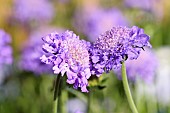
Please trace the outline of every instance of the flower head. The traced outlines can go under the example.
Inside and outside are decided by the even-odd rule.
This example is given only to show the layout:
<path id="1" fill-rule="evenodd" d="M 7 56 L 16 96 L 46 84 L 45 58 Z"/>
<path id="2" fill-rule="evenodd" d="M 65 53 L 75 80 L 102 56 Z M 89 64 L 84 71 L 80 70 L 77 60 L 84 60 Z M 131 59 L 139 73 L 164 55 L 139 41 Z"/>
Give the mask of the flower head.
<path id="1" fill-rule="evenodd" d="M 94 64 L 92 69 L 96 74 L 96 70 L 99 71 L 99 69 L 102 73 L 104 71 L 108 72 L 114 68 L 117 68 L 121 66 L 121 62 L 128 59 L 133 60 L 133 59 L 137 59 L 139 55 L 141 50 L 146 46 L 151 47 L 150 43 L 148 42 L 149 40 L 149 36 L 144 33 L 144 30 L 135 26 L 134 26 L 131 28 L 124 27 L 118 26 L 119 27 L 114 27 L 110 30 L 105 32 L 106 33 L 101 34 L 95 42 L 93 46 L 93 49 L 91 49 L 92 61 Z"/>
<path id="2" fill-rule="evenodd" d="M 0 30 L 0 52 L 1 50 L 0 55 L 0 67 L 4 64 L 11 64 L 12 62 L 12 49 L 10 45 L 8 44 L 11 42 L 11 38 L 7 33 L 2 30 Z"/>
<path id="3" fill-rule="evenodd" d="M 27 0 L 29 1 L 25 0 L 15 0 L 14 3 L 15 16 L 19 21 L 24 22 L 36 21 L 37 22 L 42 22 L 50 20 L 53 16 L 53 11 L 54 13 L 53 9 L 54 10 L 52 5 L 49 0 Z"/>
<path id="4" fill-rule="evenodd" d="M 83 40 L 80 40 L 78 36 L 71 31 L 66 31 L 65 33 L 59 34 L 55 32 L 50 34 L 43 38 L 43 41 L 46 43 L 43 45 L 43 49 L 45 52 L 50 54 L 50 56 L 43 55 L 40 59 L 47 64 L 52 64 L 54 65 L 53 69 L 55 74 L 57 74 L 61 73 L 63 77 L 64 73 L 68 74 L 67 75 L 67 83 L 75 85 L 73 86 L 76 90 L 79 86 L 81 88 L 82 92 L 88 92 L 86 88 L 88 84 L 87 78 L 88 80 L 90 76 L 91 76 L 89 62 L 88 44 L 89 43 Z"/>

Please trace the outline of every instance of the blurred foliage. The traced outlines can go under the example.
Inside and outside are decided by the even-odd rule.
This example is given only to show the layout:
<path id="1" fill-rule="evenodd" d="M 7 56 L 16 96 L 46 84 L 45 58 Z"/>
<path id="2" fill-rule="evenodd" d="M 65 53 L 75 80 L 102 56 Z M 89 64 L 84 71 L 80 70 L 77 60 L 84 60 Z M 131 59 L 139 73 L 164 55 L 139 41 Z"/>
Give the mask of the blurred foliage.
<path id="1" fill-rule="evenodd" d="M 9 97 L 7 97 L 3 98 L 3 101 L 0 101 L 0 111 L 3 113 L 42 113 L 52 112 L 52 91 L 49 89 L 52 87 L 52 83 L 53 77 L 51 76 L 34 76 L 29 74 L 27 75 L 19 75 L 23 77 L 17 78 L 15 78 L 13 77 L 6 81 L 6 83 L 2 84 L 5 86 L 12 83 L 12 81 L 17 81 L 18 86 L 13 85 L 9 87 L 14 88 L 16 87 L 20 91 L 8 92 L 9 93 L 19 93 L 16 98 L 11 98 L 12 95 L 9 94 Z M 9 89 L 4 89 L 7 90 Z"/>

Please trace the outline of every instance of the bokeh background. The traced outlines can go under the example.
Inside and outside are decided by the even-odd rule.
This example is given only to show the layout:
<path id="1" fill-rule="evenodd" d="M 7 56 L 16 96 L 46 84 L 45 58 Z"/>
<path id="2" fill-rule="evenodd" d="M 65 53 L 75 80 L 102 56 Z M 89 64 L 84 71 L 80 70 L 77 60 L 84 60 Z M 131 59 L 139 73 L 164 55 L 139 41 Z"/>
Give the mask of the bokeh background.
<path id="1" fill-rule="evenodd" d="M 150 41 L 152 45 L 152 51 L 154 55 L 147 55 L 151 58 L 143 65 L 144 60 L 140 59 L 136 64 L 133 64 L 133 68 L 139 66 L 143 66 L 141 70 L 144 71 L 151 68 L 152 73 L 152 77 L 148 81 L 148 78 L 131 80 L 129 81 L 134 100 L 140 113 L 170 113 L 170 0 L 88 0 L 11 0 L 0 0 L 0 29 L 2 29 L 11 36 L 11 44 L 13 51 L 13 63 L 10 65 L 4 65 L 0 69 L 0 113 L 51 113 L 53 109 L 53 93 L 52 91 L 55 75 L 49 73 L 50 69 L 48 66 L 46 71 L 37 60 L 41 55 L 38 51 L 41 51 L 41 37 L 42 37 L 54 31 L 61 32 L 68 30 L 74 31 L 81 39 L 85 39 L 93 42 L 98 36 L 100 34 L 110 29 L 114 26 L 126 26 L 130 27 L 134 25 L 138 26 L 144 29 L 146 33 L 150 36 Z M 131 113 L 123 88 L 122 82 L 120 77 L 115 75 L 114 71 L 108 74 L 104 74 L 100 79 L 90 81 L 91 104 L 90 106 L 92 113 Z M 88 94 L 75 90 L 67 86 L 60 95 L 59 111 L 62 113 L 75 113 L 79 111 L 83 113 L 86 113 L 87 109 L 87 101 Z M 155 64 L 153 70 L 151 67 L 153 63 Z M 147 70 L 144 74 L 148 75 Z"/>

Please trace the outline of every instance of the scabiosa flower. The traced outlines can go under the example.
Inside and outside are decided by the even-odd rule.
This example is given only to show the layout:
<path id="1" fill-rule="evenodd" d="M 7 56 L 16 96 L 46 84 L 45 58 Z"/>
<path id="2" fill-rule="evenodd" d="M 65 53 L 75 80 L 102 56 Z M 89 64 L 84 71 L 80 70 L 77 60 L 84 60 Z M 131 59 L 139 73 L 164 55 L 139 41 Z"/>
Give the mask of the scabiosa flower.
<path id="1" fill-rule="evenodd" d="M 123 15 L 121 11 L 117 9 L 104 9 L 98 8 L 98 9 L 90 11 L 91 12 L 83 12 L 83 15 L 82 15 L 78 13 L 76 14 L 75 19 L 75 28 L 78 28 L 78 32 L 79 31 L 87 35 L 89 40 L 94 42 L 100 33 L 105 32 L 107 30 L 112 28 L 112 26 L 115 26 L 120 25 L 124 26 L 128 24 L 128 22 L 124 16 Z M 81 15 L 81 17 L 79 16 Z"/>
<path id="2" fill-rule="evenodd" d="M 98 75 L 100 75 L 99 72 L 104 72 L 102 71 L 108 72 L 114 68 L 118 68 L 121 66 L 121 62 L 128 59 L 133 60 L 133 59 L 137 59 L 139 55 L 141 50 L 146 46 L 151 47 L 150 43 L 148 42 L 149 40 L 149 36 L 145 34 L 143 29 L 136 27 L 138 26 L 133 26 L 132 28 L 117 26 L 119 27 L 114 27 L 110 30 L 105 32 L 106 33 L 101 34 L 95 42 L 92 49 L 92 47 L 91 46 L 90 52 L 92 64 L 91 69 L 91 71 L 97 74 Z"/>
<path id="3" fill-rule="evenodd" d="M 131 60 L 129 59 L 125 62 L 127 71 L 127 75 L 130 80 L 134 81 L 138 78 L 142 78 L 146 83 L 151 83 L 153 80 L 155 73 L 155 71 L 158 66 L 158 60 L 156 56 L 153 52 L 154 51 L 148 50 L 150 49 L 145 49 L 145 51 L 141 51 L 140 56 L 135 60 Z M 119 76 L 117 77 L 121 78 L 121 69 L 115 69 L 114 72 Z"/>
<path id="4" fill-rule="evenodd" d="M 10 45 L 8 44 L 11 43 L 11 38 L 7 33 L 2 30 L 0 30 L 0 52 L 1 50 L 0 55 L 0 68 L 5 64 L 12 64 L 12 49 Z"/>
<path id="5" fill-rule="evenodd" d="M 47 64 L 52 64 L 54 65 L 53 68 L 55 74 L 57 74 L 61 73 L 62 77 L 63 76 L 65 72 L 67 75 L 67 83 L 71 84 L 75 84 L 72 86 L 76 89 L 80 87 L 82 92 L 88 92 L 87 88 L 86 87 L 88 86 L 88 82 L 87 80 L 91 75 L 89 65 L 89 60 L 88 45 L 89 43 L 83 40 L 80 40 L 78 36 L 71 31 L 66 31 L 66 32 L 59 34 L 55 32 L 43 37 L 43 41 L 46 43 L 43 45 L 43 49 L 46 53 L 51 54 L 48 56 L 44 55 L 39 59 L 43 60 L 41 61 Z"/>
<path id="6" fill-rule="evenodd" d="M 49 0 L 28 0 L 30 1 L 24 0 L 15 0 L 14 3 L 14 8 L 15 14 L 14 14 L 16 18 L 17 19 L 22 22 L 29 22 L 33 21 L 40 22 L 48 21 L 52 19 L 54 11 L 54 9 L 52 5 Z"/>

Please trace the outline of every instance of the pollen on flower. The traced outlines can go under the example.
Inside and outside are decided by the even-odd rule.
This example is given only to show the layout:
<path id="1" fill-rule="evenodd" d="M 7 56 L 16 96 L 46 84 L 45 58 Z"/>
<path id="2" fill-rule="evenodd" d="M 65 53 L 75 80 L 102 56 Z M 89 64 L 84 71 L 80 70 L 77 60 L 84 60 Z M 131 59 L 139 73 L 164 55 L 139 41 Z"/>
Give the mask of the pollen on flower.
<path id="1" fill-rule="evenodd" d="M 107 31 L 103 34 L 101 34 L 95 43 L 96 47 L 101 48 L 99 49 L 109 50 L 114 48 L 121 43 L 123 39 L 129 38 L 130 29 L 126 27 L 123 27 L 119 26 L 117 27 L 113 27 L 111 30 Z"/>
<path id="2" fill-rule="evenodd" d="M 69 54 L 72 58 L 73 59 L 78 63 L 81 65 L 85 65 L 83 64 L 88 65 L 89 63 L 89 54 L 86 46 L 83 42 L 78 39 L 68 39 L 70 40 L 65 40 L 67 41 L 68 51 Z"/>

